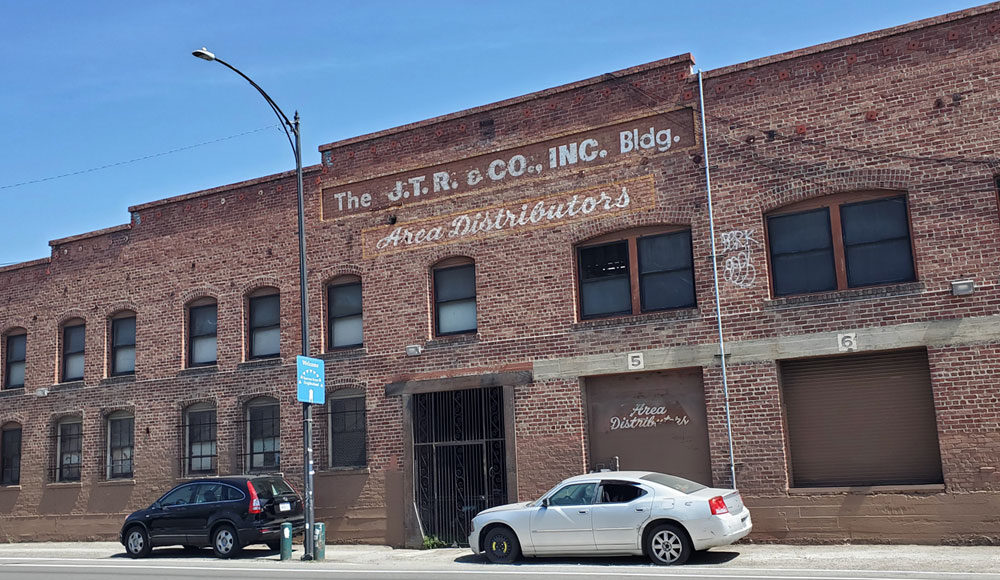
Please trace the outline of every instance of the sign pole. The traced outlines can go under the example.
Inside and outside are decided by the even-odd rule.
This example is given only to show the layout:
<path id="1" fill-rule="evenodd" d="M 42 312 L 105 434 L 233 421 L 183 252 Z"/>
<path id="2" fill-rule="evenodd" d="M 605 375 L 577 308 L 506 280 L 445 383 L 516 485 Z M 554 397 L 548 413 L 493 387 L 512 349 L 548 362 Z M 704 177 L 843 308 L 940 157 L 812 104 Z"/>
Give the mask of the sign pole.
<path id="1" fill-rule="evenodd" d="M 304 356 L 296 356 L 297 400 L 303 403 L 304 478 L 305 494 L 305 536 L 304 541 L 305 553 L 302 560 L 316 560 L 316 528 L 314 512 L 314 489 L 313 485 L 314 467 L 312 441 L 313 428 L 312 405 L 325 403 L 325 360 Z"/>

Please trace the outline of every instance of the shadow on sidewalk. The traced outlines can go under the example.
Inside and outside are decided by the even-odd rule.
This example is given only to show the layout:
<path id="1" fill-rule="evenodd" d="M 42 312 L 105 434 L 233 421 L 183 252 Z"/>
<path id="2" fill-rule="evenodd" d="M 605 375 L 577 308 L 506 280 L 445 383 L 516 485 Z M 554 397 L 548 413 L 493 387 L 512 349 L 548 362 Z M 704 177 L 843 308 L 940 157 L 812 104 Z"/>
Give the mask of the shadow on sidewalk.
<path id="1" fill-rule="evenodd" d="M 144 560 L 199 559 L 216 560 L 211 548 L 195 548 L 167 547 L 165 548 L 154 548 Z M 247 560 L 275 556 L 279 555 L 279 551 L 273 551 L 263 546 L 250 546 L 242 549 L 240 553 L 231 560 Z M 113 555 L 109 558 L 131 559 L 125 551 Z M 293 550 L 293 559 L 301 558 L 301 549 Z"/>
<path id="2" fill-rule="evenodd" d="M 608 566 L 654 566 L 647 558 L 639 556 L 628 556 L 608 557 L 597 556 L 593 557 L 522 557 L 514 565 L 534 566 L 541 565 L 585 565 Z M 727 563 L 740 555 L 738 551 L 700 551 L 691 555 L 685 566 L 716 565 Z M 454 562 L 458 563 L 491 565 L 485 556 L 469 554 L 455 558 Z"/>

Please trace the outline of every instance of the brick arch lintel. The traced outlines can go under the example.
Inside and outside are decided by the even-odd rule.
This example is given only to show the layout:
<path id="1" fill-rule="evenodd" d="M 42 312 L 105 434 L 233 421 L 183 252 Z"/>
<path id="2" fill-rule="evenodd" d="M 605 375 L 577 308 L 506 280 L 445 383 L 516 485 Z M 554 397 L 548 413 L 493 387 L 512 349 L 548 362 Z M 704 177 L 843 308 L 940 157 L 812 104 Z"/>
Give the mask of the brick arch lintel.
<path id="1" fill-rule="evenodd" d="M 271 276 L 260 276 L 249 281 L 242 286 L 240 291 L 245 300 L 250 294 L 259 289 L 268 287 L 272 287 L 278 290 L 279 294 L 286 294 L 282 288 L 281 282 L 277 277 Z"/>
<path id="2" fill-rule="evenodd" d="M 181 305 L 186 305 L 195 300 L 203 298 L 212 298 L 218 303 L 221 292 L 216 288 L 209 286 L 202 286 L 200 287 L 191 288 L 179 294 L 178 297 Z"/>
<path id="3" fill-rule="evenodd" d="M 135 303 L 129 300 L 121 300 L 113 303 L 109 306 L 105 307 L 103 313 L 104 318 L 110 318 L 115 315 L 122 312 L 127 311 L 137 314 L 139 313 L 139 308 Z"/>
<path id="4" fill-rule="evenodd" d="M 637 214 L 627 214 L 589 222 L 575 228 L 570 239 L 570 245 L 574 246 L 589 239 L 615 232 L 647 226 L 683 226 L 690 227 L 696 210 L 693 206 L 680 206 L 678 207 L 660 207 Z"/>
<path id="5" fill-rule="evenodd" d="M 78 308 L 72 308 L 61 313 L 57 319 L 57 327 L 61 328 L 66 322 L 72 319 L 78 318 L 83 320 L 87 324 L 87 313 L 85 310 Z"/>
<path id="6" fill-rule="evenodd" d="M 875 190 L 909 190 L 911 183 L 911 172 L 904 168 L 884 168 L 880 169 L 859 169 L 831 171 L 814 177 L 814 182 L 804 182 L 798 181 L 767 192 L 759 193 L 755 201 L 761 212 L 765 214 L 775 209 L 805 200 L 854 191 Z"/>
<path id="7" fill-rule="evenodd" d="M 1 328 L 0 329 L 0 337 L 5 337 L 14 332 L 23 333 L 25 334 L 29 332 L 30 328 L 26 320 L 19 317 L 8 321 L 7 325 Z"/>
<path id="8" fill-rule="evenodd" d="M 360 266 L 355 264 L 345 263 L 322 269 L 315 278 L 321 281 L 321 286 L 325 288 L 333 280 L 338 277 L 346 275 L 352 275 L 363 279 L 364 269 Z"/>

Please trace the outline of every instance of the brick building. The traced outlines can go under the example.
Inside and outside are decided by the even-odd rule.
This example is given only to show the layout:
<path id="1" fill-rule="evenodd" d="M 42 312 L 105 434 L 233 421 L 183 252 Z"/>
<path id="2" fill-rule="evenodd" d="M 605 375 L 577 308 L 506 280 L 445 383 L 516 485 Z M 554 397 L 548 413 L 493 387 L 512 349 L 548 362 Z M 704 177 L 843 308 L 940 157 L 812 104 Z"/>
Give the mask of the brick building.
<path id="1" fill-rule="evenodd" d="M 753 512 L 759 541 L 1000 542 L 1000 290 L 1000 255 L 995 120 L 1000 109 L 1000 3 L 990 5 L 708 72 L 702 78 L 714 221 L 710 223 L 699 84 L 687 54 L 497 103 L 323 146 L 321 165 L 305 169 L 311 350 L 326 361 L 328 400 L 316 415 L 317 517 L 336 541 L 412 544 L 423 533 L 461 540 L 468 517 L 485 506 L 536 497 L 565 476 L 607 467 L 663 470 L 724 487 L 736 481 Z M 51 257 L 0 269 L 0 473 L 0 531 L 7 540 L 112 537 L 127 514 L 189 476 L 280 470 L 294 482 L 302 480 L 301 415 L 293 389 L 295 355 L 300 353 L 294 174 L 281 174 L 136 206 L 128 225 L 53 241 Z M 712 242 L 714 225 L 725 362 L 720 352 Z"/>

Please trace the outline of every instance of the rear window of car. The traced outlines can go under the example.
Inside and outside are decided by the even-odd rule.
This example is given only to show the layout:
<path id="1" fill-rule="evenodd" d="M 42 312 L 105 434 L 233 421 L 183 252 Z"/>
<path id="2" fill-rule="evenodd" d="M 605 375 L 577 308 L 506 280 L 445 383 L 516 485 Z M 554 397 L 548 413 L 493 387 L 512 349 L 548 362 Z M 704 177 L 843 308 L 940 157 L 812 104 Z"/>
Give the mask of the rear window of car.
<path id="1" fill-rule="evenodd" d="M 271 477 L 263 477 L 251 480 L 258 496 L 263 499 L 270 499 L 277 496 L 295 493 L 288 483 L 281 478 Z"/>
<path id="2" fill-rule="evenodd" d="M 706 488 L 707 486 L 680 477 L 658 473 L 650 473 L 641 477 L 641 479 L 669 487 L 683 493 L 692 493 Z"/>

